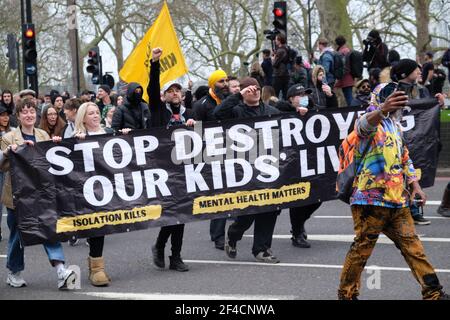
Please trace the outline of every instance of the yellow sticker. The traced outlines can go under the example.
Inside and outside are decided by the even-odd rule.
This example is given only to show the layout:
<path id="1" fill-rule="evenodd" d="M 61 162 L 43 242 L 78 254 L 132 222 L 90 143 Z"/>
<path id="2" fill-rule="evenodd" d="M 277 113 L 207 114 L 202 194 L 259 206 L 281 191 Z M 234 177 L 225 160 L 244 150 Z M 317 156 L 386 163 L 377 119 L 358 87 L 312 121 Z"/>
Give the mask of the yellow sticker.
<path id="1" fill-rule="evenodd" d="M 109 225 L 117 225 L 141 222 L 159 219 L 162 213 L 162 205 L 153 205 L 139 208 L 134 208 L 130 210 L 120 210 L 108 212 L 101 212 L 75 216 L 76 217 L 69 217 L 58 219 L 56 229 L 56 233 L 74 232 L 81 230 L 87 230 L 99 228 Z"/>
<path id="2" fill-rule="evenodd" d="M 259 206 L 276 205 L 309 198 L 311 185 L 308 181 L 300 183 L 284 186 L 279 189 L 267 189 L 248 191 L 241 191 L 234 193 L 229 193 L 213 196 L 199 197 L 194 200 L 193 207 L 193 214 L 220 213 L 218 212 L 229 211 L 236 209 L 244 209 L 250 206 Z"/>

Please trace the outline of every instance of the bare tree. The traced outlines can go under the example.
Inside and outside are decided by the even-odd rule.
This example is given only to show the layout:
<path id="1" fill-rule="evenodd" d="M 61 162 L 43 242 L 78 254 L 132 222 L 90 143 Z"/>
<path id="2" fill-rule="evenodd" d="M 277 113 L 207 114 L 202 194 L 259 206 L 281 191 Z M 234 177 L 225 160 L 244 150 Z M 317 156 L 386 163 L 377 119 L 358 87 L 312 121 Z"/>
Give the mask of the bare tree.
<path id="1" fill-rule="evenodd" d="M 189 2 L 174 0 L 171 12 L 175 22 L 175 26 L 180 36 L 180 40 L 191 67 L 191 73 L 202 78 L 207 78 L 206 70 L 221 68 L 228 73 L 242 75 L 247 73 L 245 64 L 253 60 L 260 51 L 265 39 L 263 32 L 268 26 L 269 1 L 216 0 L 207 2 L 198 0 Z"/>
<path id="2" fill-rule="evenodd" d="M 322 32 L 322 36 L 332 42 L 338 35 L 342 35 L 346 38 L 349 45 L 352 46 L 352 34 L 350 26 L 350 18 L 347 11 L 347 5 L 349 4 L 349 0 L 336 0 L 332 1 L 322 0 L 316 0 L 317 10 L 318 8 L 320 19 Z"/>

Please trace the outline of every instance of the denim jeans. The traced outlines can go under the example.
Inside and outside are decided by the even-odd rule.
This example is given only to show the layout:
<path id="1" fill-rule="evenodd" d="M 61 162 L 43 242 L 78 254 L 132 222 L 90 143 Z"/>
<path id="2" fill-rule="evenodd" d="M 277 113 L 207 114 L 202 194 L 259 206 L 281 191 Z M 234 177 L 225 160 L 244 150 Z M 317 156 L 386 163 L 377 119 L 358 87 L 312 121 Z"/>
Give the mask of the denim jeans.
<path id="1" fill-rule="evenodd" d="M 421 208 L 413 204 L 412 205 L 411 203 L 410 208 L 411 215 L 413 218 L 423 216 L 423 208 Z"/>
<path id="2" fill-rule="evenodd" d="M 25 266 L 24 261 L 24 248 L 21 243 L 17 223 L 15 210 L 7 208 L 7 222 L 10 232 L 8 244 L 7 257 L 7 268 L 13 273 L 23 271 Z M 59 242 L 52 244 L 44 244 L 44 248 L 51 263 L 54 261 L 60 261 L 64 263 L 65 260 L 62 246 Z"/>
<path id="3" fill-rule="evenodd" d="M 347 105 L 347 106 L 351 106 L 351 104 L 353 100 L 353 95 L 352 91 L 353 87 L 349 86 L 351 87 L 346 87 L 342 88 L 342 91 L 346 101 Z"/>

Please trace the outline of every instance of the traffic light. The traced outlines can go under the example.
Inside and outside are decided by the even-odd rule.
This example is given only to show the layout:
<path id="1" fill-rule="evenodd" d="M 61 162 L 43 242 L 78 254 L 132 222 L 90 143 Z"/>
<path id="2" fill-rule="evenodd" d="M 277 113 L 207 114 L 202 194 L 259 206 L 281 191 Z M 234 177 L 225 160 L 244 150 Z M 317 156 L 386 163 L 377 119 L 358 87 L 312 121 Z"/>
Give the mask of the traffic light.
<path id="1" fill-rule="evenodd" d="M 13 34 L 8 34 L 7 37 L 7 50 L 8 64 L 10 69 L 12 70 L 16 70 L 18 69 L 17 52 L 17 43 L 16 36 Z"/>
<path id="2" fill-rule="evenodd" d="M 274 7 L 273 11 L 274 19 L 273 24 L 275 28 L 275 33 L 279 33 L 284 35 L 287 39 L 287 5 L 286 1 L 277 1 L 275 2 L 274 3 Z"/>
<path id="3" fill-rule="evenodd" d="M 101 58 L 99 48 L 98 46 L 91 48 L 88 53 L 88 65 L 86 69 L 87 72 L 92 74 L 92 84 L 102 84 L 102 77 Z"/>
<path id="4" fill-rule="evenodd" d="M 28 77 L 32 77 L 37 75 L 37 59 L 36 40 L 36 36 L 35 31 L 34 24 L 28 24 L 22 24 L 22 43 L 24 63 L 24 67 L 25 73 Z"/>

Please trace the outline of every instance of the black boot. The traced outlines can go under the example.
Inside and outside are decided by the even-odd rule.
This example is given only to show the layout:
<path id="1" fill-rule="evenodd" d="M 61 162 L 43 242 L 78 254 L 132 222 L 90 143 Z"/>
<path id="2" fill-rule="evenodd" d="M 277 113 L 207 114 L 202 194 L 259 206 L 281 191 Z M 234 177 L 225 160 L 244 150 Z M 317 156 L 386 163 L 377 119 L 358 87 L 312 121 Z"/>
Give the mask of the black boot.
<path id="1" fill-rule="evenodd" d="M 292 241 L 292 245 L 296 247 L 303 248 L 309 248 L 311 247 L 310 243 L 306 240 L 303 233 L 301 233 L 301 234 L 297 236 L 293 236 L 291 239 Z"/>
<path id="2" fill-rule="evenodd" d="M 169 269 L 174 270 L 181 272 L 189 271 L 189 269 L 187 265 L 183 262 L 180 256 L 169 256 L 170 262 L 170 264 Z"/>
<path id="3" fill-rule="evenodd" d="M 157 267 L 159 269 L 163 269 L 165 268 L 164 249 L 161 250 L 156 248 L 156 246 L 153 246 L 152 248 L 153 258 L 153 262 L 156 268 Z"/>

